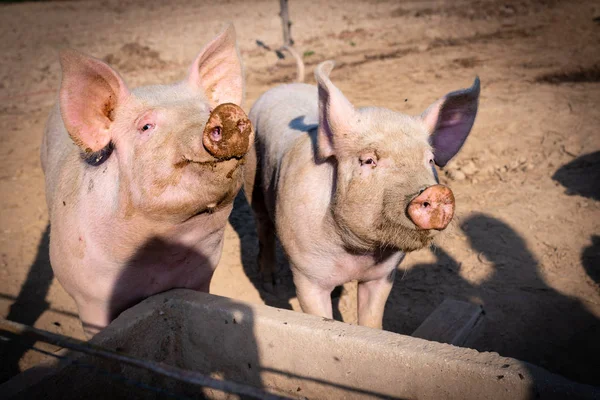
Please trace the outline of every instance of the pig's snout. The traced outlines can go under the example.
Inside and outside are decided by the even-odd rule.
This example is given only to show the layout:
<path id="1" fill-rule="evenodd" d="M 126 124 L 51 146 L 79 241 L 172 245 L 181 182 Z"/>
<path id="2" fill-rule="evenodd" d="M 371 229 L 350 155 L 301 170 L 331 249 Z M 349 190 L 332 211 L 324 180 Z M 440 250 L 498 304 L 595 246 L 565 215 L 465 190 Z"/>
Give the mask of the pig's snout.
<path id="1" fill-rule="evenodd" d="M 203 144 L 206 150 L 215 158 L 219 159 L 242 158 L 247 152 L 253 139 L 253 132 L 251 123 L 244 111 L 237 105 L 230 103 L 224 103 L 216 107 L 212 112 L 206 125 L 203 135 Z"/>
<path id="2" fill-rule="evenodd" d="M 425 230 L 433 229 L 438 230 L 443 230 L 453 218 L 455 202 L 453 192 L 446 186 L 438 184 L 427 188 L 409 203 L 407 211 L 410 219 L 418 228 Z"/>

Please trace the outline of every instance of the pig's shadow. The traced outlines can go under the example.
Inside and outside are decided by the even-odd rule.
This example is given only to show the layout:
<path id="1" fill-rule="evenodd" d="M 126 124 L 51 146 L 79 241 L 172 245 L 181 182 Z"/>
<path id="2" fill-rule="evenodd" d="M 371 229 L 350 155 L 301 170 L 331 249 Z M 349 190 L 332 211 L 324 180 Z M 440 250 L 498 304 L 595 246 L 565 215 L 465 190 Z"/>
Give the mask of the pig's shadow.
<path id="1" fill-rule="evenodd" d="M 229 222 L 239 236 L 241 247 L 241 259 L 244 272 L 248 278 L 258 291 L 264 303 L 270 306 L 287 309 L 292 309 L 289 300 L 295 296 L 295 289 L 291 272 L 289 265 L 278 241 L 276 246 L 277 260 L 277 266 L 274 272 L 277 282 L 274 293 L 270 293 L 264 288 L 262 278 L 258 269 L 257 259 L 258 255 L 258 242 L 254 218 L 250 207 L 242 190 L 234 200 L 234 205 L 233 210 L 229 218 Z"/>
<path id="2" fill-rule="evenodd" d="M 566 193 L 570 195 L 577 195 L 587 197 L 597 201 L 600 200 L 600 150 L 577 158 L 559 168 L 555 173 L 552 178 L 562 184 L 566 189 Z M 596 235 L 591 238 L 592 244 L 583 250 L 581 257 L 582 264 L 589 277 L 600 285 L 600 237 Z"/>
<path id="3" fill-rule="evenodd" d="M 11 306 L 6 319 L 24 324 L 32 327 L 38 319 L 49 307 L 46 297 L 54 277 L 49 258 L 49 238 L 50 228 L 48 224 L 40 240 L 36 257 L 29 269 L 26 279 L 21 288 L 17 297 Z M 33 346 L 35 340 L 6 333 L 1 334 L 11 340 L 6 341 L 0 340 L 0 383 L 20 372 L 19 361 L 24 354 Z"/>
<path id="4" fill-rule="evenodd" d="M 410 335 L 446 297 L 467 301 L 481 301 L 486 312 L 483 330 L 469 346 L 481 351 L 491 351 L 535 364 L 579 382 L 597 384 L 600 371 L 600 320 L 590 313 L 578 299 L 563 295 L 547 285 L 539 272 L 539 263 L 528 249 L 526 243 L 510 226 L 499 220 L 484 214 L 474 214 L 461 223 L 461 227 L 467 235 L 471 246 L 481 259 L 488 262 L 492 272 L 481 283 L 471 283 L 460 276 L 460 269 L 477 268 L 479 264 L 472 259 L 460 264 L 441 248 L 436 251 L 437 263 L 416 265 L 405 276 L 398 274 L 384 314 L 384 329 Z"/>

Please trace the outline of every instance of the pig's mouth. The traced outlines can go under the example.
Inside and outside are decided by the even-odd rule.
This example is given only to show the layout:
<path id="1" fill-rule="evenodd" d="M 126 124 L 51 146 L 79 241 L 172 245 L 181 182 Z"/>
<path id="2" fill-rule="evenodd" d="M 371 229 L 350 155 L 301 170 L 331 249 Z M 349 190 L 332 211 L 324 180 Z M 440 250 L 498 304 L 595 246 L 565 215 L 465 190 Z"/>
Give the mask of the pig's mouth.
<path id="1" fill-rule="evenodd" d="M 175 167 L 179 168 L 183 167 L 187 165 L 195 165 L 212 166 L 216 166 L 218 163 L 223 161 L 219 160 L 199 160 L 191 158 L 189 158 L 184 156 L 181 160 L 175 163 Z"/>
<path id="2" fill-rule="evenodd" d="M 245 163 L 245 156 L 242 157 L 233 157 L 226 159 L 202 160 L 196 160 L 185 157 L 180 161 L 175 164 L 175 168 L 181 168 L 188 165 L 197 165 L 203 167 L 210 167 L 214 171 L 219 164 L 233 159 L 237 160 L 236 164 L 233 167 L 225 176 L 229 179 L 233 178 L 233 174 L 237 169 L 237 168 Z"/>
<path id="3" fill-rule="evenodd" d="M 189 165 L 196 165 L 214 167 L 221 163 L 234 159 L 238 160 L 238 162 L 244 158 L 242 157 L 234 157 L 223 159 L 213 159 L 209 160 L 201 159 L 196 159 L 184 156 L 182 159 L 174 164 L 176 168 L 180 168 Z"/>
<path id="4" fill-rule="evenodd" d="M 349 226 L 345 224 L 340 224 L 336 222 L 336 227 L 346 247 L 358 251 L 374 251 L 378 249 L 393 249 L 405 252 L 409 252 L 422 249 L 432 244 L 435 237 L 440 231 L 434 230 L 429 230 L 415 229 L 415 226 L 408 221 L 405 222 L 396 218 L 391 218 L 382 213 L 373 225 L 366 229 L 359 229 L 355 231 Z"/>
<path id="5" fill-rule="evenodd" d="M 405 252 L 409 252 L 422 249 L 429 246 L 433 241 L 435 237 L 440 231 L 432 229 L 419 229 L 411 223 L 408 217 L 406 222 L 397 218 L 391 218 L 383 213 L 376 227 L 378 234 L 378 241 L 383 248 L 389 247 L 396 248 Z"/>

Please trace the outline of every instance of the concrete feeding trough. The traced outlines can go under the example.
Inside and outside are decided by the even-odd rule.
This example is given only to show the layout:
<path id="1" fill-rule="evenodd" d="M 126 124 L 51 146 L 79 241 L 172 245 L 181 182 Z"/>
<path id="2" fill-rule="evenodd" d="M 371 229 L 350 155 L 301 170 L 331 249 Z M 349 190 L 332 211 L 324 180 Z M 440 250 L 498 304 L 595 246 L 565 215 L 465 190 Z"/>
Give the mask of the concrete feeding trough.
<path id="1" fill-rule="evenodd" d="M 415 332 L 415 337 L 352 325 L 291 311 L 251 304 L 213 295 L 185 290 L 173 290 L 152 297 L 126 311 L 95 337 L 90 343 L 122 353 L 253 386 L 278 395 L 299 399 L 350 399 L 383 398 L 420 399 L 587 399 L 600 398 L 600 388 L 575 383 L 533 365 L 510 358 L 429 340 L 433 338 L 457 344 L 463 344 L 480 320 L 480 307 L 445 301 Z M 2 398 L 90 399 L 109 398 L 117 399 L 182 397 L 219 399 L 240 398 L 217 390 L 204 388 L 127 365 L 86 355 L 62 351 L 68 358 L 32 368 L 0 386 Z"/>

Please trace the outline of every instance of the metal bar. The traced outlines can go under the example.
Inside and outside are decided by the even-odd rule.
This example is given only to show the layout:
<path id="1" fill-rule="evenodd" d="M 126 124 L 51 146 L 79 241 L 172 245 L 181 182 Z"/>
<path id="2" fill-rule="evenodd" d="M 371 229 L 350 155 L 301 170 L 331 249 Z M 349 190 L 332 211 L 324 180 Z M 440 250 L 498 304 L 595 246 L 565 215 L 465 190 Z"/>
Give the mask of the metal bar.
<path id="1" fill-rule="evenodd" d="M 122 363 L 157 373 L 177 380 L 202 386 L 225 392 L 254 397 L 259 399 L 278 400 L 288 398 L 272 394 L 254 387 L 229 381 L 216 379 L 194 371 L 189 371 L 162 363 L 139 359 L 125 354 L 118 353 L 114 351 L 73 338 L 39 329 L 4 319 L 0 319 L 0 335 L 3 331 L 23 336 L 29 336 L 37 340 L 109 360 L 115 360 Z"/>
<path id="2" fill-rule="evenodd" d="M 31 347 L 31 349 L 45 355 L 59 359 L 59 360 L 68 361 L 72 364 L 80 368 L 88 369 L 96 373 L 96 374 L 104 376 L 114 380 L 120 381 L 132 386 L 164 395 L 173 398 L 181 400 L 191 400 L 191 397 L 182 396 L 164 389 L 155 387 L 127 377 L 121 374 L 112 373 L 100 367 L 75 360 L 65 356 L 63 356 L 34 347 Z"/>

